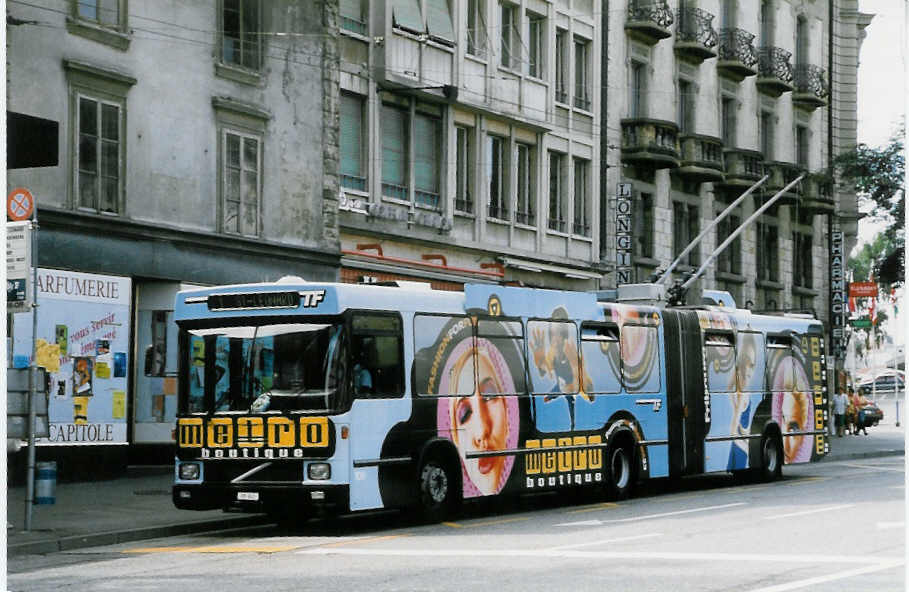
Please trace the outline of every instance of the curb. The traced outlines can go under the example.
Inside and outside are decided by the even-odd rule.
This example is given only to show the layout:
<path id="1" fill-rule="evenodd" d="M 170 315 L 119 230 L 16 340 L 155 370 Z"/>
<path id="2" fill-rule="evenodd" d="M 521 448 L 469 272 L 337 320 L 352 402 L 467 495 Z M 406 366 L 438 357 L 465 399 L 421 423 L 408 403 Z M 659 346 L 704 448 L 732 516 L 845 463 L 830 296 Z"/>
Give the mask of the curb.
<path id="1" fill-rule="evenodd" d="M 889 450 L 879 450 L 866 452 L 852 453 L 837 455 L 828 455 L 821 459 L 821 463 L 826 461 L 833 462 L 843 460 L 851 460 L 880 457 L 901 456 L 905 456 L 905 450 L 901 449 L 891 449 Z"/>
<path id="2" fill-rule="evenodd" d="M 7 549 L 7 557 L 35 554 L 47 554 L 89 547 L 104 546 L 149 539 L 222 530 L 228 528 L 239 528 L 263 525 L 271 523 L 265 515 L 251 515 L 242 517 L 228 517 L 211 520 L 167 525 L 154 527 L 70 536 L 47 540 L 8 544 Z"/>

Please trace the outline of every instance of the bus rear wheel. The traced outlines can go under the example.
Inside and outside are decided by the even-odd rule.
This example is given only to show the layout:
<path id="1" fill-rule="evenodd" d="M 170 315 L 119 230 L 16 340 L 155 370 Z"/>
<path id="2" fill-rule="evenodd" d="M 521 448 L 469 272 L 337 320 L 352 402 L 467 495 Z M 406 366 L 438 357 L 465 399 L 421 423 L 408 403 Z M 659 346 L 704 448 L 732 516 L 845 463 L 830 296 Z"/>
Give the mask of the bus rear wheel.
<path id="1" fill-rule="evenodd" d="M 606 493 L 608 498 L 618 500 L 625 499 L 629 496 L 634 485 L 634 459 L 632 450 L 628 445 L 620 443 L 613 443 L 606 449 Z"/>
<path id="2" fill-rule="evenodd" d="M 761 465 L 759 471 L 759 477 L 761 481 L 768 482 L 776 480 L 780 478 L 782 474 L 783 455 L 779 436 L 771 433 L 764 436 L 761 445 Z"/>
<path id="3" fill-rule="evenodd" d="M 422 464 L 419 474 L 420 514 L 423 520 L 429 522 L 439 522 L 450 516 L 456 507 L 460 497 L 457 487 L 457 480 L 450 464 L 437 457 L 431 457 Z"/>

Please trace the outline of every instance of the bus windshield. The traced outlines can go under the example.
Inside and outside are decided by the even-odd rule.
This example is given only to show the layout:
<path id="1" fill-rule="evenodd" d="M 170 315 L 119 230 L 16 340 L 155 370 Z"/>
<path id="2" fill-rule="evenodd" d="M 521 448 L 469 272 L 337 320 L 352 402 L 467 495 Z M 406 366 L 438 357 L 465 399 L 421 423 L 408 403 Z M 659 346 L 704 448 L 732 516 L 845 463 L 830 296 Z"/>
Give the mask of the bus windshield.
<path id="1" fill-rule="evenodd" d="M 187 345 L 183 367 L 189 375 L 185 377 L 186 412 L 216 412 L 324 411 L 339 410 L 343 405 L 342 397 L 345 353 L 343 323 L 338 321 L 236 326 L 184 330 Z"/>

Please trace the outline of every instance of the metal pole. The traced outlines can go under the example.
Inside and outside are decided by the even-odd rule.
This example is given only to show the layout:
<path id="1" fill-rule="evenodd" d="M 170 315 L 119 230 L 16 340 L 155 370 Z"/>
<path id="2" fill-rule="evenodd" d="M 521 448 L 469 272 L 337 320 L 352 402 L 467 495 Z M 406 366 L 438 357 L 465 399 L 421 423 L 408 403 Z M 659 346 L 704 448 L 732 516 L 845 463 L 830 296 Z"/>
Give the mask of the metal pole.
<path id="1" fill-rule="evenodd" d="M 783 188 L 764 204 L 733 232 L 720 246 L 715 249 L 701 266 L 681 287 L 684 292 L 689 287 L 730 243 L 752 222 L 756 219 L 788 190 L 802 179 L 806 175 L 802 174 Z"/>
<path id="2" fill-rule="evenodd" d="M 761 179 L 751 186 L 721 213 L 717 217 L 714 221 L 702 230 L 686 247 L 675 259 L 665 271 L 657 283 L 663 283 L 671 277 L 671 272 L 684 258 L 702 239 L 705 235 L 729 214 L 749 195 L 769 178 L 769 175 L 764 175 Z"/>
<path id="3" fill-rule="evenodd" d="M 37 381 L 37 354 L 36 350 L 37 318 L 37 294 L 38 290 L 37 277 L 38 258 L 37 253 L 37 232 L 38 228 L 37 215 L 37 208 L 35 203 L 33 214 L 31 234 L 32 259 L 31 263 L 33 276 L 32 287 L 32 354 L 29 369 L 29 389 L 28 404 L 29 408 L 28 421 L 28 439 L 25 514 L 25 531 L 31 531 L 34 496 L 35 458 L 36 456 L 35 441 L 36 398 L 38 388 Z"/>

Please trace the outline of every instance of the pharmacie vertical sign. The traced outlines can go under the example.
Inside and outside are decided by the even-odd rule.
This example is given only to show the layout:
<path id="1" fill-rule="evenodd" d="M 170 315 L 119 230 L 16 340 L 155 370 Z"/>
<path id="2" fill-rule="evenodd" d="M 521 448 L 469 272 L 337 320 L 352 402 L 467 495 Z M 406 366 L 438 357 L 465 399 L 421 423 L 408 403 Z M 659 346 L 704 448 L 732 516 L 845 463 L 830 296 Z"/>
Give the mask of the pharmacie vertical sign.
<path id="1" fill-rule="evenodd" d="M 846 354 L 846 339 L 845 330 L 847 319 L 844 242 L 844 234 L 839 225 L 834 225 L 829 242 L 830 256 L 831 300 L 830 306 L 831 340 L 831 347 L 835 360 L 845 360 Z"/>
<path id="2" fill-rule="evenodd" d="M 616 285 L 634 283 L 632 260 L 632 249 L 633 245 L 632 234 L 633 223 L 632 214 L 632 183 L 618 183 L 616 189 L 616 215 L 615 219 L 616 229 Z"/>
<path id="3" fill-rule="evenodd" d="M 127 444 L 127 384 L 130 365 L 131 279 L 123 277 L 39 268 L 36 280 L 36 295 L 38 307 L 36 342 L 36 365 L 45 368 L 50 377 L 48 409 L 49 437 L 36 440 L 38 445 Z M 32 344 L 31 313 L 15 314 L 13 337 L 13 366 L 22 367 L 29 365 Z"/>

